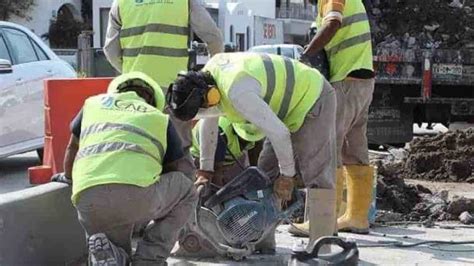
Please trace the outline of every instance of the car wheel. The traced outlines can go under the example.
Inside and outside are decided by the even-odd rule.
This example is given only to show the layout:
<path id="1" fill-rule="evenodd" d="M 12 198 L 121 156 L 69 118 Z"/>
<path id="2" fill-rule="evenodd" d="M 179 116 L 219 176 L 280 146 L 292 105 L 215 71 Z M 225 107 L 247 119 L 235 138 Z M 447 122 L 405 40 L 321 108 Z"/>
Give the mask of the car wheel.
<path id="1" fill-rule="evenodd" d="M 40 161 L 43 162 L 44 149 L 42 148 L 35 150 L 37 151 L 37 155 L 38 155 Z"/>

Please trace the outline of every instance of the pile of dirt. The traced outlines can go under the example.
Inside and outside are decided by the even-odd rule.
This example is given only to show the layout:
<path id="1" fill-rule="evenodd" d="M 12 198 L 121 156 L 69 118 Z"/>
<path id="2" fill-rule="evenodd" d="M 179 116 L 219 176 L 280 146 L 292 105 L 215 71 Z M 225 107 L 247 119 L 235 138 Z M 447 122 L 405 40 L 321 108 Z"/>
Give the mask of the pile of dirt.
<path id="1" fill-rule="evenodd" d="M 414 49 L 418 48 L 425 49 L 437 48 L 448 49 L 474 48 L 474 1 L 462 0 L 364 0 L 371 20 L 372 33 L 375 46 L 382 48 L 410 48 Z"/>
<path id="2" fill-rule="evenodd" d="M 452 200 L 448 200 L 448 191 L 442 191 L 438 193 L 433 193 L 427 188 L 421 185 L 406 184 L 404 178 L 449 182 L 474 182 L 472 171 L 474 167 L 474 128 L 470 130 L 450 132 L 431 137 L 424 137 L 413 140 L 409 145 L 410 149 L 390 149 L 388 154 L 373 157 L 371 161 L 377 168 L 378 177 L 377 188 L 377 207 L 380 211 L 377 218 L 378 222 L 397 221 L 421 221 L 426 222 L 435 221 L 458 220 L 462 212 L 474 213 L 474 200 L 454 197 Z"/>
<path id="3" fill-rule="evenodd" d="M 427 137 L 415 139 L 409 145 L 408 155 L 404 161 L 404 165 L 401 174 L 404 178 L 419 179 L 435 181 L 452 182 L 463 182 L 474 183 L 473 168 L 474 170 L 474 128 L 466 130 L 450 132 L 432 137 Z"/>

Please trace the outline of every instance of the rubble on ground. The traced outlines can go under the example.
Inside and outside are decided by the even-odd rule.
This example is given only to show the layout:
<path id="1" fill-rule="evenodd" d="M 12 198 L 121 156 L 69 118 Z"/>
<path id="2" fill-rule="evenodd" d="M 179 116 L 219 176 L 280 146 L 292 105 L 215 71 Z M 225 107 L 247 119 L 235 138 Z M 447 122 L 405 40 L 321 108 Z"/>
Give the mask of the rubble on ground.
<path id="1" fill-rule="evenodd" d="M 371 22 L 371 27 L 374 44 L 377 48 L 406 49 L 430 49 L 434 48 L 447 49 L 465 49 L 474 48 L 474 1 L 469 0 L 365 0 Z"/>
<path id="2" fill-rule="evenodd" d="M 474 167 L 474 128 L 463 131 L 449 132 L 431 137 L 425 137 L 416 139 L 411 142 L 408 149 L 392 149 L 385 155 L 372 158 L 372 162 L 377 168 L 378 179 L 377 186 L 377 208 L 381 211 L 376 220 L 380 222 L 395 221 L 435 221 L 458 220 L 464 211 L 474 213 L 474 199 L 469 199 L 462 197 L 454 197 L 449 201 L 448 191 L 441 191 L 435 194 L 421 185 L 405 184 L 404 178 L 448 182 L 474 182 L 472 171 Z M 465 213 L 464 219 L 469 220 Z"/>

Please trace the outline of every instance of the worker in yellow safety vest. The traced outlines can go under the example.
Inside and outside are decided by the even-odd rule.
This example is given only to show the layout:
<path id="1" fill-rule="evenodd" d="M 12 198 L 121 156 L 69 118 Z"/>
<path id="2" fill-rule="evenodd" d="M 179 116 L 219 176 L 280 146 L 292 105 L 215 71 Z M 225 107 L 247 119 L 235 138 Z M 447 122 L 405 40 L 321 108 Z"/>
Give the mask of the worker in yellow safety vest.
<path id="1" fill-rule="evenodd" d="M 347 207 L 344 214 L 337 220 L 337 226 L 340 231 L 347 231 L 357 233 L 369 233 L 368 213 L 372 199 L 374 169 L 369 165 L 367 136 L 366 136 L 369 106 L 371 102 L 374 89 L 374 75 L 370 27 L 368 17 L 363 3 L 359 0 L 350 1 L 338 0 L 310 0 L 310 2 L 318 7 L 318 15 L 316 19 L 317 33 L 313 38 L 302 56 L 302 61 L 306 60 L 323 49 L 326 53 L 329 63 L 330 81 L 336 91 L 337 99 L 337 115 L 336 122 L 337 144 L 337 189 L 338 209 L 342 202 L 344 181 L 347 183 Z M 307 236 L 309 229 L 309 223 L 305 223 L 295 227 L 300 230 L 290 230 L 296 234 L 303 232 Z"/>
<path id="2" fill-rule="evenodd" d="M 251 141 L 247 141 L 241 138 L 236 132 L 232 123 L 226 117 L 220 117 L 218 123 L 219 129 L 219 133 L 217 137 L 217 145 L 214 159 L 215 163 L 214 170 L 215 174 L 212 182 L 218 187 L 225 185 L 249 166 L 249 161 L 247 151 L 253 147 L 254 143 Z M 195 160 L 195 164 L 199 169 L 200 161 L 200 136 L 199 132 L 203 121 L 198 121 L 193 130 L 193 144 L 191 148 L 191 153 Z"/>
<path id="3" fill-rule="evenodd" d="M 178 72 L 188 70 L 189 57 L 188 50 L 191 32 L 195 33 L 207 44 L 211 56 L 224 51 L 224 44 L 221 32 L 210 15 L 198 0 L 157 1 L 153 0 L 114 0 L 109 15 L 109 21 L 104 48 L 104 52 L 111 65 L 121 73 L 136 71 L 143 72 L 155 80 L 161 87 L 165 91 L 174 80 Z M 171 116 L 170 118 L 182 140 L 182 145 L 192 164 L 189 152 L 192 138 L 191 134 L 192 126 L 190 122 L 184 123 Z"/>
<path id="4" fill-rule="evenodd" d="M 336 102 L 334 90 L 318 71 L 294 60 L 276 55 L 249 53 L 227 53 L 214 56 L 200 72 L 180 73 L 172 88 L 168 90 L 167 101 L 176 117 L 183 120 L 203 119 L 200 129 L 200 170 L 198 170 L 196 184 L 211 182 L 214 176 L 214 158 L 217 143 L 215 137 L 218 131 L 218 118 L 225 117 L 229 120 L 240 137 L 248 141 L 258 141 L 266 138 L 263 149 L 260 155 L 258 165 L 274 182 L 274 191 L 276 196 L 283 201 L 289 201 L 297 178 L 301 179 L 309 190 L 311 200 L 309 204 L 311 211 L 310 223 L 318 224 L 319 230 L 310 236 L 314 240 L 324 235 L 333 235 L 335 222 L 335 118 Z M 260 248 L 265 253 L 273 253 L 275 249 L 274 234 L 262 242 Z"/>
<path id="5" fill-rule="evenodd" d="M 88 241 L 90 265 L 127 265 L 130 261 L 135 265 L 150 263 L 154 265 L 166 265 L 166 260 L 177 239 L 178 232 L 189 218 L 197 196 L 190 177 L 186 176 L 175 167 L 175 162 L 184 156 L 179 138 L 167 116 L 162 113 L 165 102 L 161 88 L 153 79 L 140 72 L 131 72 L 115 78 L 110 85 L 107 93 L 91 97 L 86 100 L 82 109 L 70 125 L 72 133 L 65 157 L 64 166 L 65 172 L 54 176 L 52 181 L 72 182 L 72 201 L 77 211 L 79 221 L 85 230 Z M 150 220 L 156 221 L 146 227 L 143 239 L 139 241 L 135 254 L 132 257 L 131 237 L 135 225 Z"/>

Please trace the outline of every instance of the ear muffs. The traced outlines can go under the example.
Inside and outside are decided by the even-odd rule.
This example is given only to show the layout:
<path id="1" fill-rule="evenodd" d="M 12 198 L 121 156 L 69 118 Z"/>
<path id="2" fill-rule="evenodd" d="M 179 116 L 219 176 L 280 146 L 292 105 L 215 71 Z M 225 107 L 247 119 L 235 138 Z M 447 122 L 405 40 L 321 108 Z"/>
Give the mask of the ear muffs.
<path id="1" fill-rule="evenodd" d="M 210 87 L 209 88 L 205 98 L 205 102 L 207 105 L 207 107 L 209 107 L 217 105 L 220 101 L 221 100 L 221 96 L 219 90 L 214 86 Z"/>
<path id="2" fill-rule="evenodd" d="M 211 86 L 207 84 L 206 79 L 203 72 L 190 71 L 186 73 L 179 73 L 178 75 L 186 78 L 190 80 L 202 93 L 203 98 L 202 107 L 206 108 L 208 107 L 217 105 L 220 102 L 221 96 L 219 91 L 215 85 Z"/>

